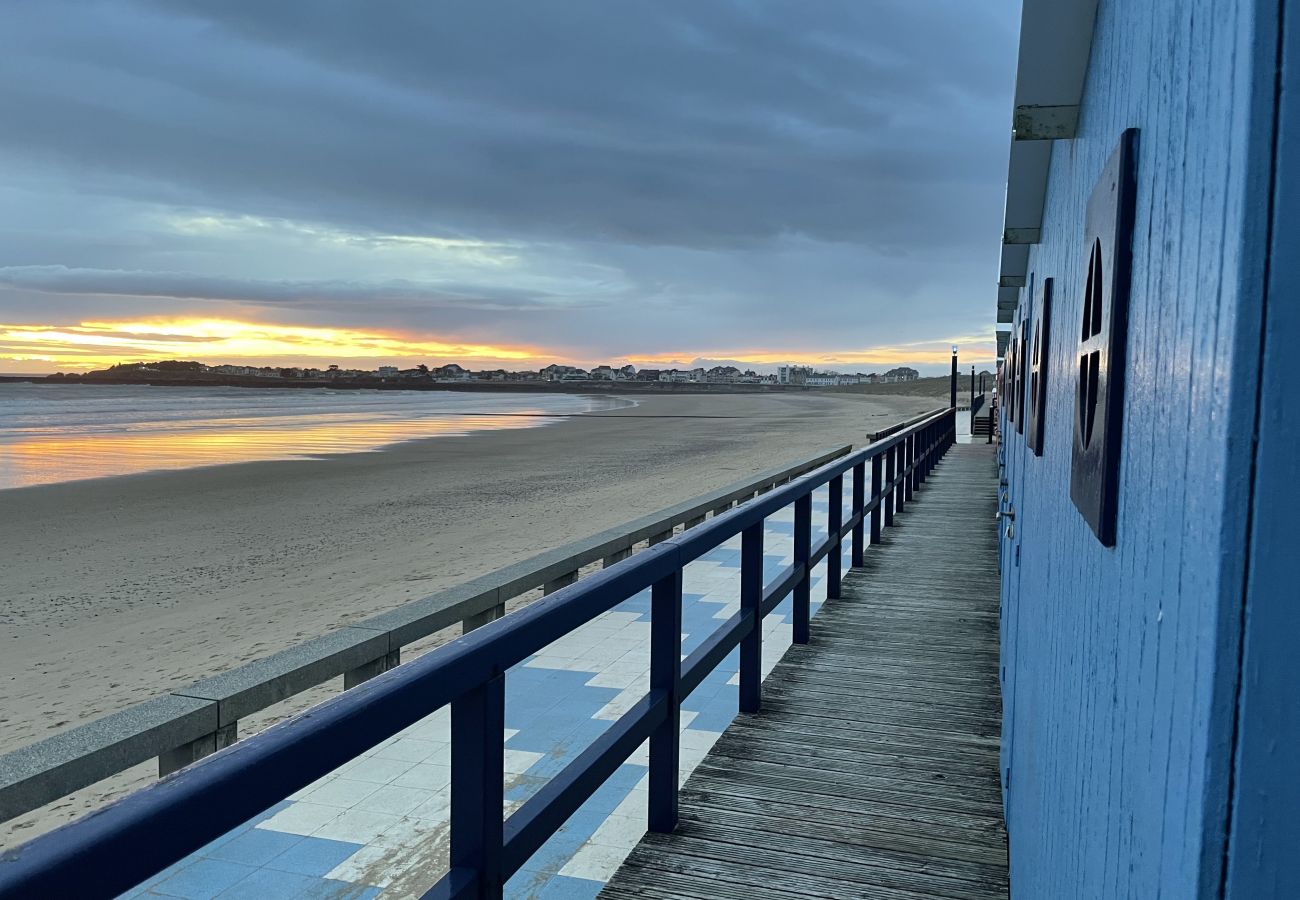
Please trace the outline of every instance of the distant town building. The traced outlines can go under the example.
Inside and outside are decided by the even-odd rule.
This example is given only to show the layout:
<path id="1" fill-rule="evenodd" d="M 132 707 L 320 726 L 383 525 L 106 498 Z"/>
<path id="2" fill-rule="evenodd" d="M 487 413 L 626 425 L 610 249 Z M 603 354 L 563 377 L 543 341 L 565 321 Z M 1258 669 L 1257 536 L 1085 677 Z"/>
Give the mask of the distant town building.
<path id="1" fill-rule="evenodd" d="M 400 372 L 397 366 L 381 366 L 377 368 L 377 373 L 380 378 L 396 378 Z"/>
<path id="2" fill-rule="evenodd" d="M 588 377 L 586 371 L 576 367 L 566 365 L 552 364 L 540 370 L 540 375 L 544 380 L 551 381 L 576 380 L 584 380 Z"/>
<path id="3" fill-rule="evenodd" d="M 777 376 L 777 382 L 781 384 L 796 385 L 801 385 L 805 384 L 808 376 L 812 374 L 812 367 L 785 365 L 778 367 Z"/>
<path id="4" fill-rule="evenodd" d="M 888 383 L 915 381 L 919 376 L 919 372 L 915 369 L 908 367 L 898 367 L 885 372 L 881 380 Z"/>
<path id="5" fill-rule="evenodd" d="M 470 376 L 470 372 L 457 364 L 451 363 L 431 370 L 436 377 L 442 380 L 467 380 Z"/>

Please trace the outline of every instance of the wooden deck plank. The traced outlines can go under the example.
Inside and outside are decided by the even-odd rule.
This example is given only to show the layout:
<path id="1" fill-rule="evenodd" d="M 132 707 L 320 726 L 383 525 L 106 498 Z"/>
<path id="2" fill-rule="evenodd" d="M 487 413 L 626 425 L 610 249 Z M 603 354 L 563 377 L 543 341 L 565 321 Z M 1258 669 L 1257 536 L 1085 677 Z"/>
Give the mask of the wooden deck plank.
<path id="1" fill-rule="evenodd" d="M 680 825 L 672 835 L 647 834 L 600 894 L 607 898 L 838 898 L 999 900 L 1007 896 L 1006 842 L 999 785 L 998 582 L 995 524 L 996 473 L 991 447 L 974 444 L 954 446 L 866 558 L 866 565 L 845 576 L 842 598 L 827 602 L 813 621 L 811 644 L 792 647 L 763 684 L 763 712 L 738 717 L 682 787 Z"/>

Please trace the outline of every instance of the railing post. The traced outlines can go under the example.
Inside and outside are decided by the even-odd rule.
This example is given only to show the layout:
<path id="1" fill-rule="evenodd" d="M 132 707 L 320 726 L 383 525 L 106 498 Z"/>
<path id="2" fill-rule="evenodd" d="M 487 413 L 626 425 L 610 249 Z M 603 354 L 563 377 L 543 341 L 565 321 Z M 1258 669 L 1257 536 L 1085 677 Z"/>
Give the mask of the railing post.
<path id="1" fill-rule="evenodd" d="M 476 897 L 480 900 L 500 900 L 504 883 L 502 865 L 503 815 L 505 677 L 498 674 L 451 703 L 451 759 L 450 868 L 472 870 L 477 876 Z"/>
<path id="2" fill-rule="evenodd" d="M 858 517 L 852 533 L 852 549 L 851 563 L 852 567 L 861 567 L 864 563 L 864 545 L 865 523 L 862 515 L 865 505 L 865 486 L 866 466 L 865 462 L 859 462 L 853 469 L 852 514 Z"/>
<path id="3" fill-rule="evenodd" d="M 548 595 L 564 587 L 568 586 L 577 582 L 579 578 L 579 572 L 575 570 L 571 572 L 563 574 L 543 584 L 543 595 Z"/>
<path id="4" fill-rule="evenodd" d="M 651 535 L 648 539 L 648 545 L 652 546 L 672 538 L 675 530 L 671 527 L 665 531 Z"/>
<path id="5" fill-rule="evenodd" d="M 915 470 L 913 466 L 915 459 L 915 433 L 908 436 L 904 444 L 904 456 L 905 462 L 904 466 L 905 476 L 903 482 L 903 494 L 906 501 L 912 501 L 915 484 Z"/>
<path id="6" fill-rule="evenodd" d="M 469 616 L 462 620 L 462 633 L 466 634 L 474 630 L 500 618 L 505 615 L 505 604 L 502 602 L 486 609 L 479 613 Z"/>
<path id="7" fill-rule="evenodd" d="M 810 635 L 810 596 L 811 570 L 808 564 L 811 554 L 811 491 L 797 498 L 794 505 L 794 538 L 793 561 L 796 567 L 804 567 L 803 577 L 793 587 L 793 644 L 808 644 Z"/>
<path id="8" fill-rule="evenodd" d="M 920 462 L 918 466 L 918 484 L 923 484 L 928 473 L 928 467 L 930 459 L 930 433 L 933 425 L 927 425 L 922 430 L 919 437 L 919 441 L 920 451 L 919 452 Z"/>
<path id="9" fill-rule="evenodd" d="M 826 558 L 827 562 L 827 599 L 838 599 L 841 595 L 842 561 L 842 539 L 839 534 L 843 521 L 842 507 L 843 491 L 843 475 L 838 475 L 830 480 L 828 488 L 828 531 L 832 544 Z"/>
<path id="10" fill-rule="evenodd" d="M 872 485 L 872 498 L 874 506 L 870 514 L 870 544 L 881 544 L 882 507 L 884 503 L 882 489 L 883 482 L 882 465 L 882 455 L 876 455 L 871 459 Z"/>
<path id="11" fill-rule="evenodd" d="M 680 700 L 682 597 L 682 571 L 679 567 L 673 573 L 653 584 L 651 594 L 650 688 L 652 692 L 666 692 L 668 711 L 666 719 L 651 734 L 649 742 L 649 786 L 648 827 L 651 832 L 671 833 L 677 825 L 680 763 Z"/>
<path id="12" fill-rule="evenodd" d="M 910 496 L 914 495 L 921 482 L 920 472 L 921 468 L 921 455 L 923 451 L 922 435 L 918 432 L 913 434 L 911 441 L 911 459 L 913 468 L 910 479 L 911 483 L 911 492 Z"/>
<path id="13" fill-rule="evenodd" d="M 882 492 L 882 505 L 884 509 L 883 523 L 885 527 L 892 526 L 895 509 L 895 491 L 893 483 L 895 478 L 895 456 L 896 444 L 885 451 L 885 463 L 884 484 L 885 488 Z"/>
<path id="14" fill-rule="evenodd" d="M 893 500 L 895 513 L 900 513 L 904 510 L 905 500 L 903 486 L 902 482 L 904 481 L 902 475 L 905 465 L 905 456 L 904 447 L 901 443 L 894 448 L 896 456 L 895 465 L 895 469 L 899 482 L 893 492 Z"/>
<path id="15" fill-rule="evenodd" d="M 741 613 L 752 615 L 752 629 L 741 639 L 739 658 L 739 712 L 758 713 L 761 707 L 762 643 L 763 620 L 761 606 L 763 590 L 763 545 L 764 529 L 762 521 L 746 528 L 742 533 L 740 599 Z"/>
<path id="16" fill-rule="evenodd" d="M 237 730 L 238 722 L 234 721 L 221 726 L 214 732 L 162 753 L 157 758 L 159 778 L 167 776 L 201 759 L 235 743 L 237 739 Z"/>
<path id="17" fill-rule="evenodd" d="M 344 673 L 344 690 L 350 689 L 395 667 L 400 664 L 400 648 L 399 648 L 351 670 Z"/>
<path id="18" fill-rule="evenodd" d="M 602 568 L 608 568 L 625 559 L 629 558 L 632 554 L 632 550 L 629 546 L 609 554 L 604 557 L 602 561 Z"/>
<path id="19" fill-rule="evenodd" d="M 899 513 L 903 511 L 905 505 L 906 437 L 895 446 L 895 471 L 898 483 L 892 494 L 895 512 Z"/>

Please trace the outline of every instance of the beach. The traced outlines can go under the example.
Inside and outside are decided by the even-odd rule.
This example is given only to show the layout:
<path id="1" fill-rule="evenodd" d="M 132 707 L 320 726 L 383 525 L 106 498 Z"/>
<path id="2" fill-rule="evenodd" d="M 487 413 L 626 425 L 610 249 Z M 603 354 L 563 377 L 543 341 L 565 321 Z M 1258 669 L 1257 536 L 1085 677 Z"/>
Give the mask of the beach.
<path id="1" fill-rule="evenodd" d="M 639 396 L 637 406 L 568 417 L 542 427 L 485 431 L 399 443 L 379 452 L 341 454 L 318 459 L 253 462 L 85 480 L 0 491 L 0 541 L 5 553 L 0 629 L 0 752 L 10 750 L 373 614 L 772 467 L 796 462 L 938 405 L 933 398 L 810 393 Z M 152 778 L 149 764 L 4 826 L 3 842 L 12 845 Z M 303 696 L 298 705 L 331 695 L 328 687 Z M 260 726 L 256 717 L 241 726 L 241 735 Z"/>

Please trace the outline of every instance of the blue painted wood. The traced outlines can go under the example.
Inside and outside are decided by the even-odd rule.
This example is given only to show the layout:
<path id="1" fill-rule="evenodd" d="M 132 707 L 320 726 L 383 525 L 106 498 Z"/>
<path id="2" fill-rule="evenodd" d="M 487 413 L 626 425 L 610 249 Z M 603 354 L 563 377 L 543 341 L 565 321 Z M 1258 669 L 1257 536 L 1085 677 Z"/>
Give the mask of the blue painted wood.
<path id="1" fill-rule="evenodd" d="M 841 530 L 843 523 L 843 476 L 836 476 L 829 481 L 827 538 L 833 538 L 832 545 L 829 553 L 826 573 L 827 587 L 826 599 L 835 599 L 840 596 L 842 568 L 841 555 Z"/>
<path id="2" fill-rule="evenodd" d="M 867 476 L 866 464 L 861 462 L 853 467 L 852 498 L 852 513 L 856 518 L 852 533 L 851 552 L 851 567 L 861 567 L 864 563 L 864 554 L 865 532 L 864 511 L 866 491 L 865 481 Z"/>
<path id="3" fill-rule="evenodd" d="M 759 619 L 742 610 L 729 618 L 698 645 L 681 663 L 680 698 L 685 700 L 707 677 L 735 648 L 753 635 L 754 625 Z"/>
<path id="4" fill-rule="evenodd" d="M 760 622 L 762 617 L 761 605 L 763 594 L 763 528 L 762 523 L 748 527 L 742 534 L 740 599 L 741 613 L 750 617 L 754 623 Z M 741 642 L 739 664 L 739 711 L 747 713 L 758 713 L 761 707 L 761 695 L 762 627 L 752 627 Z"/>
<path id="5" fill-rule="evenodd" d="M 871 459 L 871 475 L 872 495 L 871 508 L 870 543 L 874 545 L 881 543 L 882 509 L 882 488 L 883 480 L 882 467 L 883 461 L 881 456 L 876 456 Z"/>
<path id="6" fill-rule="evenodd" d="M 1278 2 L 1233 0 L 1127 3 L 1102 1 L 1098 12 L 1077 138 L 1054 145 L 1040 243 L 1030 249 L 1030 275 L 1055 278 L 1042 457 L 1035 457 L 1002 418 L 1003 474 L 1015 519 L 1003 541 L 1004 779 L 1013 891 L 1016 895 L 1100 897 L 1217 896 L 1222 885 L 1240 644 L 1260 331 L 1258 320 L 1265 256 L 1271 114 L 1260 98 L 1274 91 Z M 1087 198 L 1121 132 L 1141 128 L 1116 546 L 1103 548 L 1069 501 L 1069 460 L 1086 255 L 1081 242 Z M 1013 334 L 1031 312 L 1022 304 Z"/>
<path id="7" fill-rule="evenodd" d="M 810 564 L 811 554 L 811 494 L 805 494 L 796 501 L 794 511 L 793 560 L 795 568 L 802 568 L 806 571 Z M 793 592 L 792 615 L 793 643 L 798 644 L 807 644 L 810 638 L 810 580 L 805 573 L 795 585 Z"/>
<path id="8" fill-rule="evenodd" d="M 892 526 L 895 509 L 894 491 L 896 474 L 895 468 L 896 460 L 895 448 L 891 447 L 885 454 L 884 470 L 883 503 L 883 523 L 885 527 Z M 873 530 L 873 543 L 875 535 Z"/>
<path id="9" fill-rule="evenodd" d="M 1300 779 L 1297 775 L 1294 749 L 1300 745 L 1300 703 L 1296 703 L 1300 670 L 1295 641 L 1300 632 L 1300 600 L 1296 586 L 1295 518 L 1300 498 L 1300 407 L 1295 389 L 1295 355 L 1300 343 L 1300 133 L 1300 1 L 1288 0 L 1282 17 L 1281 58 L 1276 70 L 1282 98 L 1277 108 L 1271 235 L 1257 236 L 1271 248 L 1265 299 L 1259 306 L 1263 338 L 1257 406 L 1259 418 L 1245 598 L 1233 803 L 1224 895 L 1232 899 L 1300 897 Z M 1259 43 L 1274 46 L 1262 22 Z"/>
<path id="10" fill-rule="evenodd" d="M 871 461 L 875 473 L 882 455 L 895 456 L 908 438 L 935 424 L 921 450 L 921 459 L 942 455 L 954 435 L 954 413 L 944 411 L 548 596 L 208 758 L 93 815 L 0 855 L 0 900 L 38 896 L 116 896 L 441 707 L 452 705 L 453 774 L 451 869 L 426 897 L 499 897 L 504 882 L 648 736 L 651 744 L 651 829 L 670 830 L 676 822 L 679 710 L 682 697 L 746 638 L 761 630 L 761 618 L 793 591 L 797 613 L 803 592 L 803 637 L 807 641 L 812 491 Z M 504 673 L 512 666 L 647 587 L 652 593 L 651 692 L 503 824 Z M 753 583 L 748 606 L 690 656 L 690 682 L 684 680 L 680 655 L 682 567 L 792 503 L 796 509 L 797 562 L 766 587 L 761 584 L 761 542 L 758 555 L 759 615 L 753 614 Z M 818 555 L 829 554 L 862 519 L 858 515 L 819 544 Z M 877 477 L 872 512 L 878 513 L 882 487 Z M 896 491 L 903 473 L 888 483 Z"/>
<path id="11" fill-rule="evenodd" d="M 650 831 L 669 833 L 676 827 L 678 811 L 677 790 L 680 771 L 681 633 L 682 617 L 682 573 L 679 569 L 653 585 L 651 601 L 650 689 L 665 694 L 668 702 L 668 715 L 651 734 L 649 746 L 649 802 L 648 825 Z"/>
<path id="12" fill-rule="evenodd" d="M 793 591 L 796 584 L 805 577 L 807 570 L 806 566 L 792 564 L 783 568 L 775 579 L 764 588 L 761 610 L 764 617 L 771 612 Z"/>
<path id="13" fill-rule="evenodd" d="M 451 750 L 450 869 L 474 872 L 476 884 L 473 896 L 486 900 L 501 900 L 505 879 L 502 860 L 503 832 L 501 816 L 496 812 L 504 803 L 503 786 L 505 699 L 505 677 L 499 671 L 495 676 L 465 692 L 451 703 Z"/>
<path id="14" fill-rule="evenodd" d="M 916 447 L 917 435 L 910 436 L 904 445 L 905 449 L 905 457 L 908 468 L 907 476 L 904 481 L 904 499 L 908 501 L 912 499 L 917 482 L 917 472 L 914 465 L 916 460 Z"/>
<path id="15" fill-rule="evenodd" d="M 525 864 L 545 843 L 605 782 L 644 741 L 655 733 L 669 717 L 671 700 L 666 691 L 652 690 L 635 704 L 562 770 L 544 785 L 505 823 L 502 856 L 503 869 L 513 873 Z"/>

